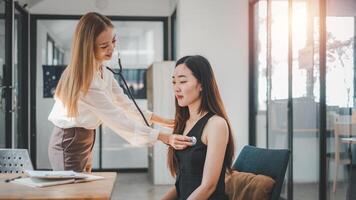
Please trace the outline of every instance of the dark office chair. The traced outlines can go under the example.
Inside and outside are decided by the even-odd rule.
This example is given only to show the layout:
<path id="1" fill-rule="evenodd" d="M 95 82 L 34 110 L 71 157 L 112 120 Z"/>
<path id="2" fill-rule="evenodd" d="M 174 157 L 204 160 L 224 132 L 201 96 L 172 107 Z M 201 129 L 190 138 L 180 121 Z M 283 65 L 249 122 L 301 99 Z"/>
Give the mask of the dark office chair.
<path id="1" fill-rule="evenodd" d="M 255 174 L 259 174 L 269 176 L 275 180 L 275 184 L 272 191 L 270 200 L 279 200 L 281 190 L 283 183 L 286 170 L 289 160 L 290 153 L 289 150 L 282 150 L 264 149 L 251 146 L 245 146 L 242 150 L 234 164 L 232 168 L 235 170 L 242 172 L 246 172 Z"/>
<path id="2" fill-rule="evenodd" d="M 0 173 L 24 173 L 24 170 L 33 170 L 32 162 L 31 162 L 27 149 L 0 149 Z"/>

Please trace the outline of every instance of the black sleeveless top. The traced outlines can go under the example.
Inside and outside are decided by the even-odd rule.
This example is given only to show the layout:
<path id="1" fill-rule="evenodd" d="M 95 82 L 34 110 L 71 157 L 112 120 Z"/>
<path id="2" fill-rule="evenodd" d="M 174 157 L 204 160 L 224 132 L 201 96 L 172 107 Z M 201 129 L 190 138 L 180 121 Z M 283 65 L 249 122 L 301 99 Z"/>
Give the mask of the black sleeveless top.
<path id="1" fill-rule="evenodd" d="M 211 117 L 215 114 L 208 113 L 195 123 L 192 129 L 188 132 L 187 136 L 194 136 L 197 140 L 196 144 L 183 150 L 174 150 L 174 158 L 177 165 L 177 174 L 175 186 L 177 192 L 178 200 L 184 200 L 188 198 L 192 192 L 200 186 L 202 181 L 205 161 L 207 151 L 207 147 L 201 140 L 202 133 L 204 128 L 210 117 Z M 216 189 L 209 198 L 209 200 L 227 200 L 227 196 L 225 194 L 225 185 L 224 178 L 225 180 L 226 162 L 226 156 L 224 162 L 216 188 Z"/>

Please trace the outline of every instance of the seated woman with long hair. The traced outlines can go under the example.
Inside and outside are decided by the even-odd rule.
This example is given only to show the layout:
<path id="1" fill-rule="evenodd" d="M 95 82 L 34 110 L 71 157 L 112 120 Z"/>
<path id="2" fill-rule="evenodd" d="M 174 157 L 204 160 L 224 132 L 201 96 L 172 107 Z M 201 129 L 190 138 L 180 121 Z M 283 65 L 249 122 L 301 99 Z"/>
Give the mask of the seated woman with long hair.
<path id="1" fill-rule="evenodd" d="M 206 57 L 198 56 L 186 56 L 177 61 L 175 69 L 172 77 L 176 103 L 176 108 L 174 133 L 181 133 L 186 136 L 196 139 L 196 144 L 183 150 L 175 150 L 174 147 L 169 147 L 168 154 L 168 166 L 171 173 L 176 179 L 175 185 L 161 198 L 165 200 L 177 199 L 181 200 L 190 199 L 204 199 L 223 200 L 227 199 L 225 192 L 225 182 L 224 184 L 225 173 L 230 171 L 234 149 L 234 144 L 230 124 L 226 114 L 211 66 Z"/>

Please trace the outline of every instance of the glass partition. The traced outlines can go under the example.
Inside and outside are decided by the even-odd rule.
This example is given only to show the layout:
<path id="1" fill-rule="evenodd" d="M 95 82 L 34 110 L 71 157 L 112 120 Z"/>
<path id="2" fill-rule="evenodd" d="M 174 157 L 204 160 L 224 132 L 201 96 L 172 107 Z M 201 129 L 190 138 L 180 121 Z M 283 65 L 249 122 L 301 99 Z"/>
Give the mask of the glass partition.
<path id="1" fill-rule="evenodd" d="M 327 116 L 327 125 L 330 130 L 327 139 L 327 146 L 328 158 L 327 162 L 328 186 L 328 199 L 355 199 L 356 195 L 355 188 L 355 174 L 356 174 L 355 161 L 356 150 L 355 146 L 356 142 L 349 141 L 350 138 L 356 138 L 355 93 L 355 71 L 356 67 L 355 60 L 355 31 L 356 1 L 338 0 L 328 1 L 328 7 L 326 21 L 326 52 L 327 56 L 326 63 L 326 94 Z"/>
<path id="2" fill-rule="evenodd" d="M 5 73 L 4 69 L 5 63 L 5 1 L 1 0 L 0 3 L 0 54 L 0 148 L 5 148 L 5 100 L 3 82 Z"/>

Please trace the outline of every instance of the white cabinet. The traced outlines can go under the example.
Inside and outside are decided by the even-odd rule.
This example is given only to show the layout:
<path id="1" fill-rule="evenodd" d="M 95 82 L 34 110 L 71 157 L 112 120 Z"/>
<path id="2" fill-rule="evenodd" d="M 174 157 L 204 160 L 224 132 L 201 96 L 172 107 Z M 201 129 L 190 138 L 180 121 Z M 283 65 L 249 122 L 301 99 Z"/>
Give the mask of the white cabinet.
<path id="1" fill-rule="evenodd" d="M 174 118 L 175 108 L 174 95 L 172 85 L 172 76 L 175 64 L 175 62 L 169 61 L 165 61 L 163 62 L 158 62 L 154 63 L 148 68 L 147 75 L 147 91 L 148 109 L 161 116 L 173 119 Z M 167 165 L 167 146 L 161 142 L 157 142 L 154 146 L 149 148 L 148 152 L 149 172 L 150 180 L 155 184 L 174 184 L 174 179 L 169 173 Z M 154 128 L 161 130 L 167 133 L 172 132 L 172 130 L 157 126 L 154 126 Z"/>

